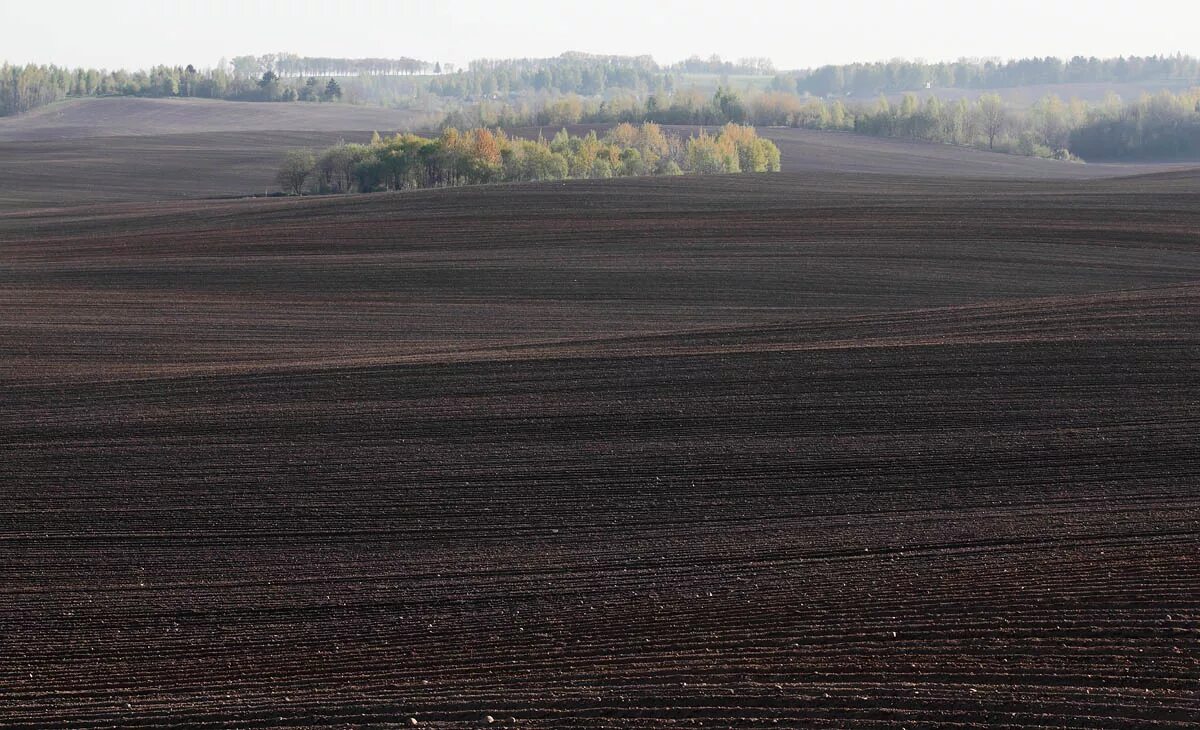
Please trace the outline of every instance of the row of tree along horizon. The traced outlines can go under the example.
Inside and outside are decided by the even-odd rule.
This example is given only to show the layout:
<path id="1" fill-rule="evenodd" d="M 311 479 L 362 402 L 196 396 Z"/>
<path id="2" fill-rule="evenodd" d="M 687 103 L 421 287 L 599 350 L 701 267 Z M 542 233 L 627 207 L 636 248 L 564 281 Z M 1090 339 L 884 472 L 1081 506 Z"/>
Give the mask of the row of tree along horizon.
<path id="1" fill-rule="evenodd" d="M 668 66 L 660 66 L 649 56 L 620 56 L 567 53 L 547 59 L 479 59 L 464 69 L 411 58 L 329 58 L 282 53 L 237 57 L 208 70 L 191 65 L 159 66 L 139 71 L 64 68 L 51 65 L 0 65 L 0 115 L 23 112 L 70 96 L 121 95 L 150 96 L 189 96 L 241 100 L 299 100 L 307 79 L 317 78 L 322 85 L 329 76 L 362 81 L 348 86 L 345 100 L 364 103 L 397 103 L 407 96 L 431 95 L 454 101 L 539 94 L 576 94 L 595 97 L 617 89 L 640 94 L 671 94 L 685 85 L 689 75 L 759 76 L 772 91 L 824 97 L 897 92 L 931 87 L 981 89 L 1076 82 L 1113 83 L 1172 80 L 1200 82 L 1200 60 L 1186 55 L 1109 58 L 1032 58 L 1009 61 L 975 60 L 935 63 L 901 60 L 840 65 L 777 73 L 768 58 L 749 58 L 731 62 L 714 55 L 706 60 L 696 57 Z M 264 92 L 263 80 L 273 77 L 279 89 L 273 94 Z M 392 89 L 380 80 L 388 78 L 399 80 Z"/>
<path id="2" fill-rule="evenodd" d="M 302 56 L 290 53 L 239 56 L 202 70 L 191 64 L 173 66 L 159 65 L 146 70 L 111 70 L 40 65 L 0 65 L 0 116 L 24 112 L 69 97 L 102 96 L 197 97 L 236 100 L 299 101 L 304 88 L 293 80 L 336 77 L 353 78 L 433 76 L 422 89 L 431 94 L 453 98 L 523 89 L 583 93 L 615 87 L 624 88 L 662 84 L 661 73 L 761 74 L 774 71 L 769 59 L 753 58 L 728 63 L 715 55 L 706 60 L 696 57 L 662 69 L 649 56 L 629 57 L 566 53 L 551 59 L 482 59 L 471 62 L 466 70 L 456 71 L 454 65 L 409 58 L 342 58 Z M 379 84 L 363 84 L 351 98 L 357 102 L 375 102 L 388 98 L 375 92 Z M 263 89 L 269 80 L 277 82 L 277 94 Z"/>
<path id="3" fill-rule="evenodd" d="M 710 174 L 741 172 L 779 172 L 781 154 L 773 142 L 759 137 L 753 127 L 727 124 L 712 136 L 703 131 L 684 139 L 652 123 L 636 125 L 625 123 L 611 128 L 602 137 L 594 131 L 575 136 L 563 129 L 550 140 L 511 137 L 502 130 L 476 128 L 463 132 L 449 127 L 434 139 L 407 133 L 385 138 L 376 133 L 369 144 L 340 143 L 315 154 L 299 149 L 288 154 L 276 177 L 281 188 L 289 194 L 367 192 L 508 182 L 631 177 L 651 175 Z"/>

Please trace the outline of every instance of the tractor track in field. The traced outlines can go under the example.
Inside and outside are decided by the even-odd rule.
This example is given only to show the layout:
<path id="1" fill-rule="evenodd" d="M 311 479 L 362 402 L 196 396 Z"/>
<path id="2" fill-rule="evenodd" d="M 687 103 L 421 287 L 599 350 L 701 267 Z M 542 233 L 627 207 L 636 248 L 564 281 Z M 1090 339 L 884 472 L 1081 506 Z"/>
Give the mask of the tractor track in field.
<path id="1" fill-rule="evenodd" d="M 577 182 L 324 199 L 142 203 L 0 214 L 0 720 L 3 728 L 344 727 L 490 727 L 1187 728 L 1200 714 L 1200 179 L 1186 172 L 1115 180 L 985 180 L 830 174 Z"/>

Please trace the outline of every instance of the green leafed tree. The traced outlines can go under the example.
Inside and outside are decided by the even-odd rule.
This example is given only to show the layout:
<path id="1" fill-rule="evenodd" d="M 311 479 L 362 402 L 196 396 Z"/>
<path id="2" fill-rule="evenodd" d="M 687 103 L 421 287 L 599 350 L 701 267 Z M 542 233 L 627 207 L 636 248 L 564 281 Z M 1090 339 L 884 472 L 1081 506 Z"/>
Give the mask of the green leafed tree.
<path id="1" fill-rule="evenodd" d="M 261 78 L 258 83 L 263 100 L 268 101 L 273 101 L 280 98 L 281 90 L 281 85 L 278 76 L 273 71 L 269 70 L 263 73 Z"/>
<path id="2" fill-rule="evenodd" d="M 327 83 L 324 91 L 321 97 L 326 101 L 335 101 L 341 99 L 342 95 L 342 89 L 335 79 L 330 78 Z"/>

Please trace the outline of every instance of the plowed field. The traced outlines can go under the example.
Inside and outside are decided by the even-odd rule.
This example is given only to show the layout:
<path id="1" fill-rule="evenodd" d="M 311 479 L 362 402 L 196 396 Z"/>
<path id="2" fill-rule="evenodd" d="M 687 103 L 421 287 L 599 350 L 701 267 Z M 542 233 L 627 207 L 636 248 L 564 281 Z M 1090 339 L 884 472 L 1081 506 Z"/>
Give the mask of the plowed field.
<path id="1" fill-rule="evenodd" d="M 279 190 L 274 177 L 286 152 L 296 149 L 322 149 L 339 141 L 367 142 L 373 129 L 383 134 L 434 123 L 431 117 L 413 113 L 351 105 L 307 103 L 267 103 L 121 97 L 67 101 L 21 116 L 0 118 L 0 211 L 93 204 L 261 195 Z M 1022 180 L 1083 180 L 1170 171 L 1176 167 L 1195 168 L 1198 163 L 1168 164 L 1079 164 L 1010 155 L 911 140 L 877 138 L 843 132 L 772 128 L 759 130 L 781 147 L 784 172 L 824 175 L 832 172 Z M 553 136 L 558 127 L 519 129 L 516 134 Z M 673 132 L 685 138 L 697 132 L 698 127 L 672 127 Z M 582 125 L 571 128 L 578 133 L 607 127 Z"/>
<path id="2" fill-rule="evenodd" d="M 503 186 L 334 199 L 180 202 L 0 214 L 0 725 L 7 728 L 244 727 L 519 727 L 1190 728 L 1200 717 L 1200 180 L 1192 173 L 1094 181 L 994 181 L 813 173 Z"/>
<path id="3" fill-rule="evenodd" d="M 99 97 L 73 99 L 52 104 L 21 115 L 0 118 L 0 141 L 66 140 L 105 137 L 208 133 L 213 132 L 277 132 L 281 130 L 298 130 L 335 132 L 345 129 L 378 129 L 381 133 L 439 123 L 440 115 L 351 104 L 256 102 L 184 98 Z"/>

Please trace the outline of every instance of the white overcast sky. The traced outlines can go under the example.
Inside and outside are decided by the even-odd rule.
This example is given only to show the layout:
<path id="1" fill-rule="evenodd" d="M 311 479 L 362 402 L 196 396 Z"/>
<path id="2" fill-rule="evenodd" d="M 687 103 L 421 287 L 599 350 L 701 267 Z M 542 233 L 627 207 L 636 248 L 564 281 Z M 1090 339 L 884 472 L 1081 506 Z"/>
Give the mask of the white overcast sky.
<path id="1" fill-rule="evenodd" d="M 544 57 L 570 50 L 618 54 L 650 54 L 663 63 L 716 52 L 728 60 L 751 55 L 771 57 L 779 69 L 899 57 L 949 61 L 960 57 L 1103 56 L 1187 53 L 1200 56 L 1200 0 L 1039 0 L 980 1 L 756 0 L 464 0 L 411 2 L 407 0 L 160 0 L 137 2 L 130 0 L 0 0 L 0 60 L 111 68 L 190 63 L 209 68 L 223 57 L 284 51 L 316 56 L 373 57 L 405 56 L 461 64 L 478 57 Z"/>

